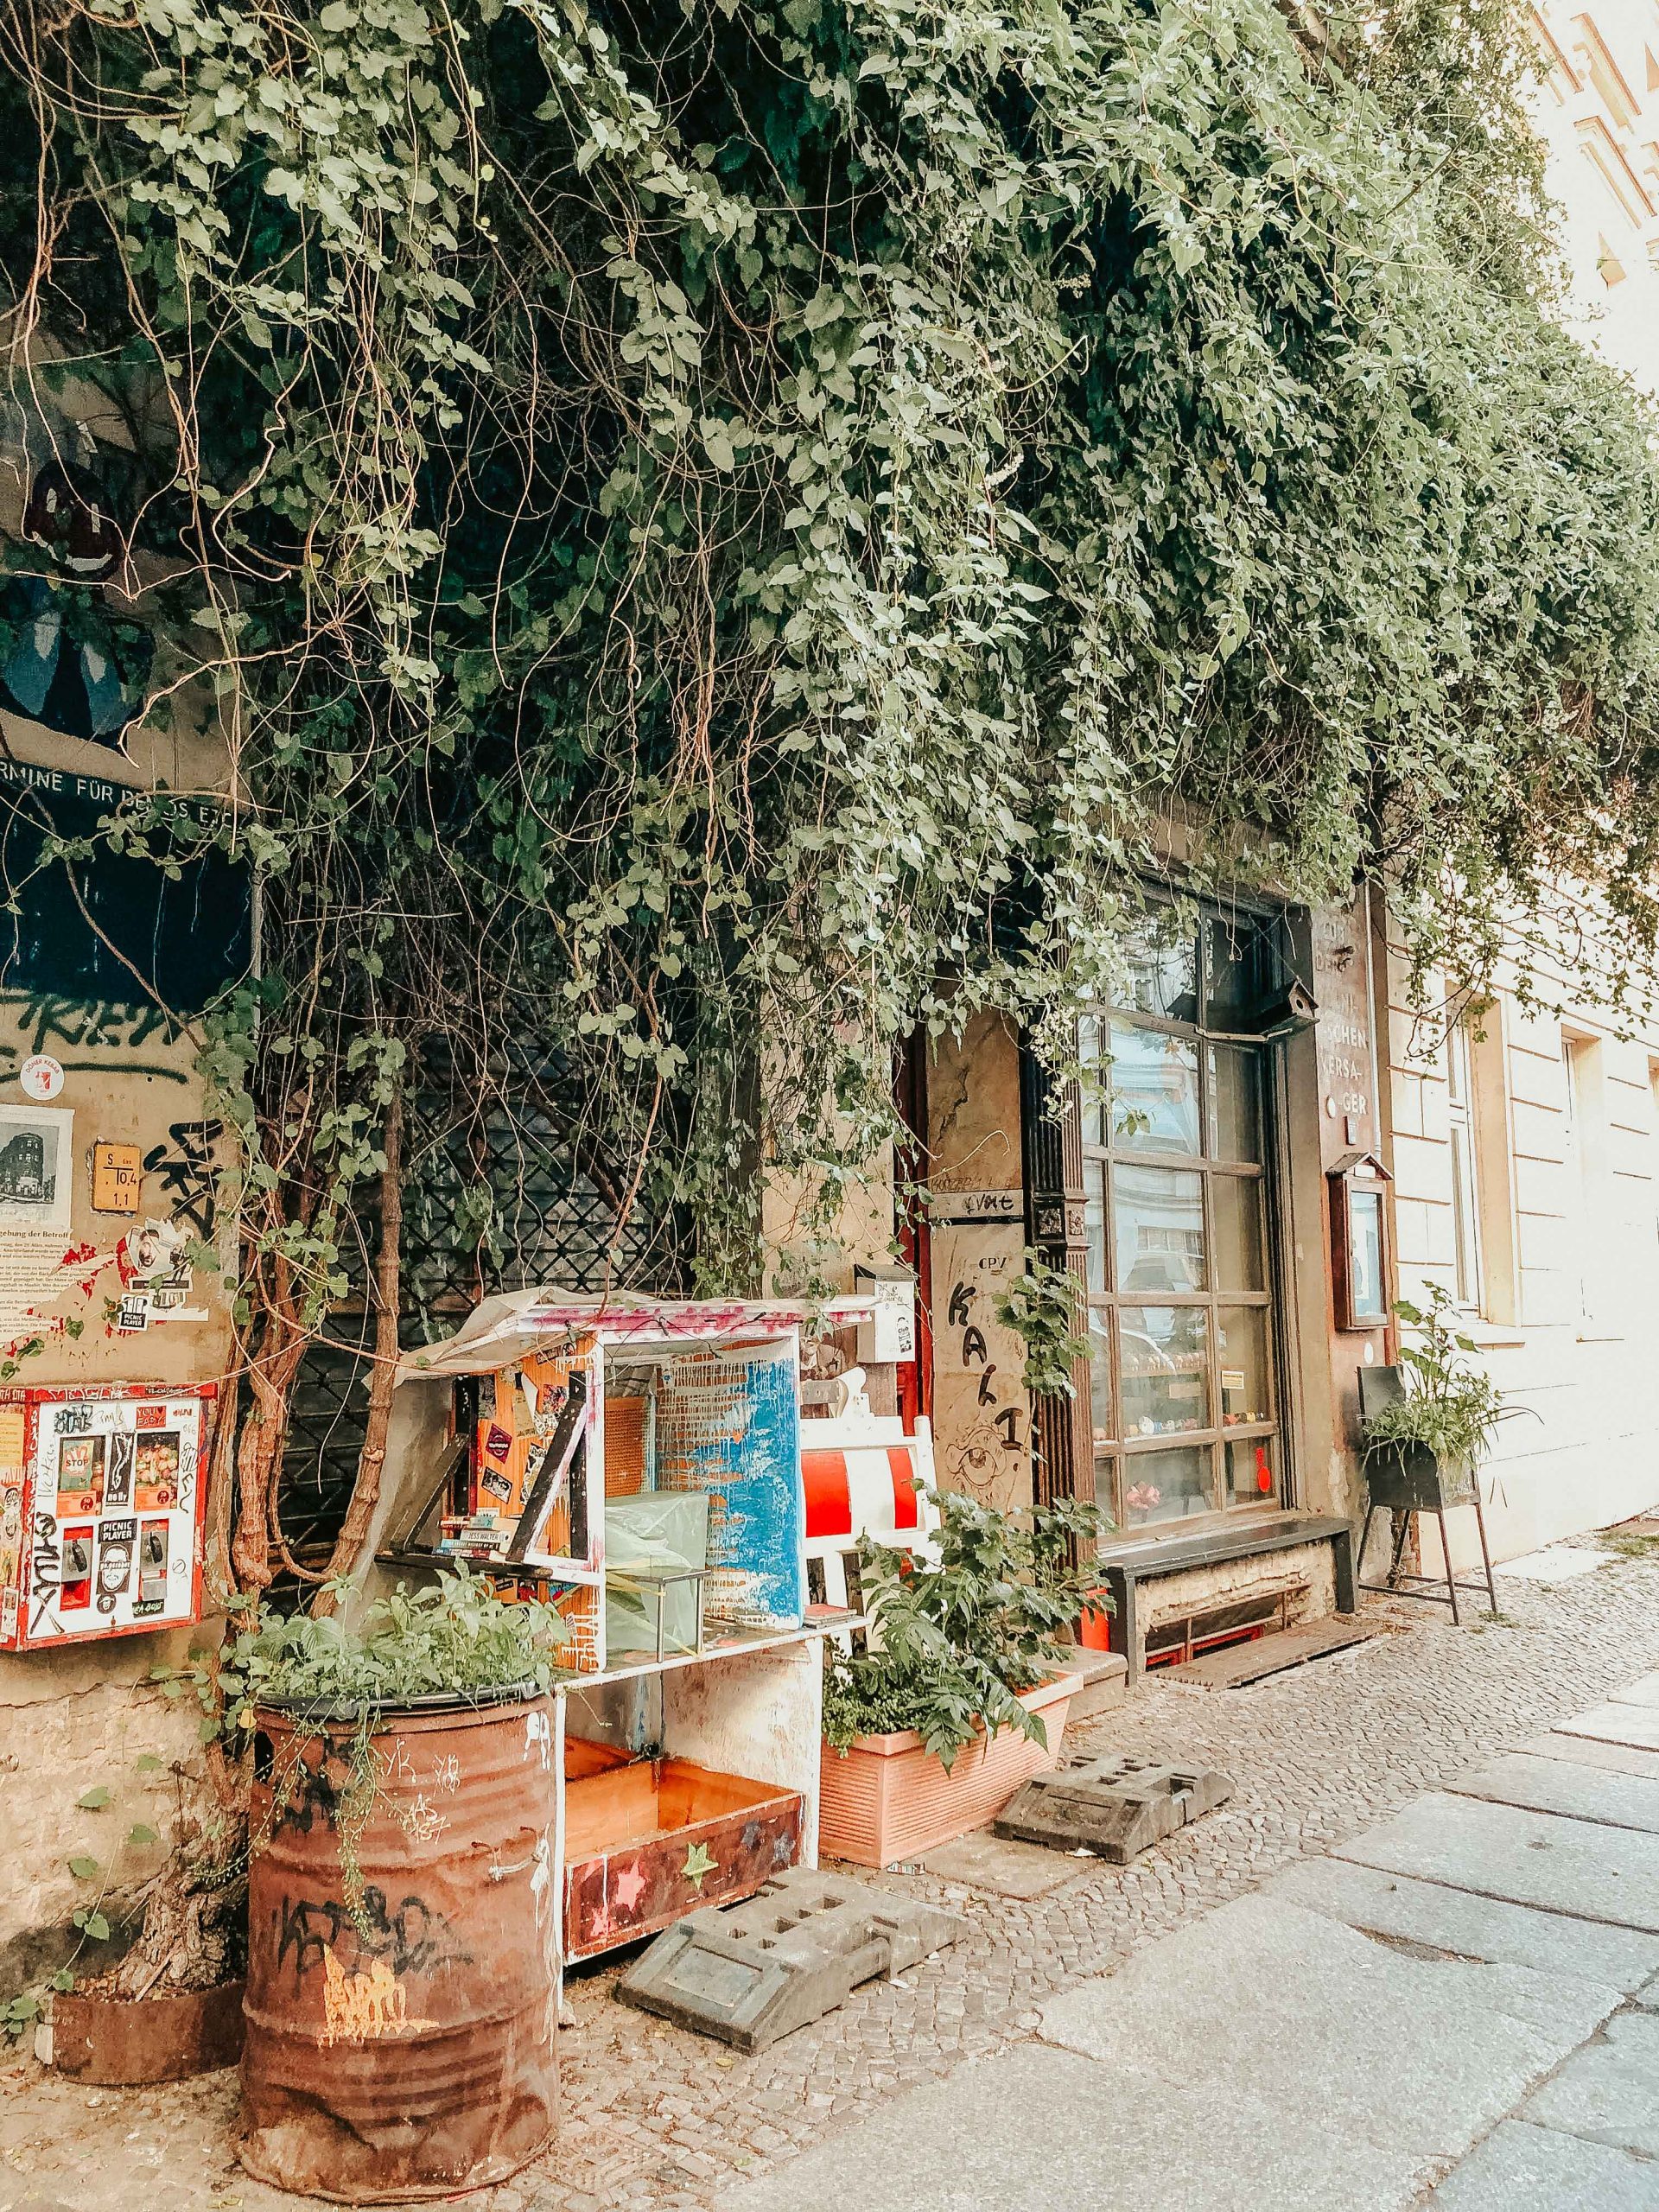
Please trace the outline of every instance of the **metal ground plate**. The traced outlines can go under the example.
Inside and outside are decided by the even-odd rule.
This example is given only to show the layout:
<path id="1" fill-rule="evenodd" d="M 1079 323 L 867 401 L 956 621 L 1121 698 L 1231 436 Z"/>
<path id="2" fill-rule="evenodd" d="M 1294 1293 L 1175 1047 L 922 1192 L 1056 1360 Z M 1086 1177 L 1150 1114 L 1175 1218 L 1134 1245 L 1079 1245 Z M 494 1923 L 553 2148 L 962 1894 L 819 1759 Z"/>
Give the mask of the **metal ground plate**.
<path id="1" fill-rule="evenodd" d="M 890 1979 L 956 1942 L 968 1924 L 957 1916 L 861 1882 L 804 1869 L 791 1869 L 741 1903 L 691 1914 L 663 1933 L 620 1980 L 614 1993 L 623 2001 L 750 2051 L 773 2042 L 836 2008 L 861 1984 L 880 1974 Z"/>
<path id="2" fill-rule="evenodd" d="M 994 1824 L 996 1835 L 1069 1852 L 1084 1851 L 1121 1866 L 1184 1826 L 1226 1802 L 1235 1791 L 1231 1778 L 1215 1770 L 1149 1762 L 1115 1753 L 1079 1767 L 1037 1775 L 1017 1792 Z"/>

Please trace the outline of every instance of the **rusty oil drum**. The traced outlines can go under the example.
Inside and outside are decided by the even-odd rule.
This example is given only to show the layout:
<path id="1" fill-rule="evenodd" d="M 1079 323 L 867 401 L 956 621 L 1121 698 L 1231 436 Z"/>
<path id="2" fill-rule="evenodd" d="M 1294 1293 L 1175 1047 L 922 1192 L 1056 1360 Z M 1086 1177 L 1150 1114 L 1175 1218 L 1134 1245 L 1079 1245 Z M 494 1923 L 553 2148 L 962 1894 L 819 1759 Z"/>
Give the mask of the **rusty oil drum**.
<path id="1" fill-rule="evenodd" d="M 371 1725 L 262 1710 L 255 1745 L 240 2162 L 254 2177 L 284 2190 L 353 2203 L 400 2202 L 446 2196 L 504 2180 L 546 2147 L 556 2123 L 557 1917 L 552 1863 L 554 1806 L 550 1714 L 545 1699 L 514 1690 L 507 1701 L 475 1705 L 435 1700 L 375 1714 Z M 348 1885 L 341 1866 L 342 1833 L 361 1879 Z"/>

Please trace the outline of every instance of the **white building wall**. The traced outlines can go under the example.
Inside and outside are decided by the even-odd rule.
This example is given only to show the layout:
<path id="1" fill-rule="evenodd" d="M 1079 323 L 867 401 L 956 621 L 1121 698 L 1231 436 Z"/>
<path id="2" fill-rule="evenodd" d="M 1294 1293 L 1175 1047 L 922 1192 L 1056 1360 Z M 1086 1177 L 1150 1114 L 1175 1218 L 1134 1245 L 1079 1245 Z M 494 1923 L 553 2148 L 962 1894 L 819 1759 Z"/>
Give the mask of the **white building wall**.
<path id="1" fill-rule="evenodd" d="M 1564 218 L 1564 241 L 1573 280 L 1567 316 L 1578 334 L 1649 390 L 1659 381 L 1659 6 L 1655 0 L 1599 0 L 1588 9 L 1571 0 L 1548 0 L 1535 8 L 1534 29 L 1542 72 L 1534 108 L 1548 155 L 1547 184 Z"/>
<path id="2" fill-rule="evenodd" d="M 1488 1372 L 1522 1414 L 1505 1422 L 1483 1484 L 1493 1557 L 1502 1560 L 1638 1513 L 1659 1498 L 1659 1013 L 1627 1037 L 1568 966 L 1537 978 L 1546 1013 L 1518 1003 L 1513 965 L 1471 1050 L 1479 1196 L 1480 1289 L 1465 1324 Z M 1575 335 L 1648 391 L 1659 391 L 1659 0 L 1538 0 L 1532 22 L 1541 65 L 1534 105 L 1572 281 L 1564 316 Z M 1456 1251 L 1444 1019 L 1413 1012 L 1402 948 L 1389 947 L 1389 1087 L 1399 1293 L 1412 1300 L 1432 1281 L 1455 1289 Z M 1472 1513 L 1452 1516 L 1453 1559 L 1465 1567 L 1478 1559 Z M 1578 1149 L 1570 1145 L 1566 1039 L 1579 1047 Z M 1420 1522 L 1426 1572 L 1438 1572 L 1439 1544 L 1431 1523 Z"/>
<path id="3" fill-rule="evenodd" d="M 1478 1183 L 1478 1274 L 1463 1322 L 1488 1372 L 1518 1413 L 1504 1423 L 1482 1486 L 1493 1558 L 1513 1558 L 1561 1537 L 1630 1517 L 1659 1500 L 1659 1130 L 1654 1105 L 1659 1074 L 1659 1023 L 1623 1038 L 1605 1011 L 1567 1001 L 1562 1013 L 1530 1011 L 1516 1001 L 1510 973 L 1493 1005 L 1467 1024 L 1473 1033 L 1471 1117 Z M 1417 1302 L 1431 1282 L 1459 1294 L 1445 1016 L 1413 1012 L 1402 948 L 1390 945 L 1389 1075 L 1399 1294 Z M 1452 1516 L 1452 1552 L 1460 1567 L 1479 1558 L 1472 1513 Z M 1569 1134 L 1567 1042 L 1578 1055 L 1576 1147 Z M 1420 1523 L 1427 1572 L 1437 1572 L 1438 1546 L 1431 1524 Z"/>

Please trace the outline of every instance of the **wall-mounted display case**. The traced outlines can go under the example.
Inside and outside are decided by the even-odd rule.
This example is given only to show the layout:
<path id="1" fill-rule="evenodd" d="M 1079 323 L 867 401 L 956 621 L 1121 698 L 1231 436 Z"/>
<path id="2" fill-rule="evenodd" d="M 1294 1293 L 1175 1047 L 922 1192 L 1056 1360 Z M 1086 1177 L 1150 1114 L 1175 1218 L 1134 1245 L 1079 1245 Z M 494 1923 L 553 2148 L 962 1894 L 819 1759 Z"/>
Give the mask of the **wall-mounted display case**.
<path id="1" fill-rule="evenodd" d="M 1335 1318 L 1337 1328 L 1345 1332 L 1367 1332 L 1388 1325 L 1389 1319 L 1386 1186 L 1392 1178 L 1382 1161 L 1368 1151 L 1350 1152 L 1329 1171 Z"/>

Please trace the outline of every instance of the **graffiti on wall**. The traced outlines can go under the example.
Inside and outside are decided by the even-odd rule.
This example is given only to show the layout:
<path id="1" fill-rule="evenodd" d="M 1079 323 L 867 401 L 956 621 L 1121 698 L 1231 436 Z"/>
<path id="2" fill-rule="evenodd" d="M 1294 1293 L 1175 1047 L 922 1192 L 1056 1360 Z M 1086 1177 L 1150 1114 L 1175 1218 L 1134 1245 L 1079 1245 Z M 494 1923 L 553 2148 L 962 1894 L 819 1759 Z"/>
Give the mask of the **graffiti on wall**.
<path id="1" fill-rule="evenodd" d="M 951 1194 L 937 1199 L 931 1236 L 931 1265 L 934 1290 L 934 1417 L 937 1464 L 943 1484 L 1005 1510 L 1031 1502 L 1030 1408 L 1023 1382 L 1024 1347 L 1017 1335 L 997 1319 L 995 1306 L 1000 1293 L 1026 1266 L 1023 1195 L 1016 1190 Z"/>

